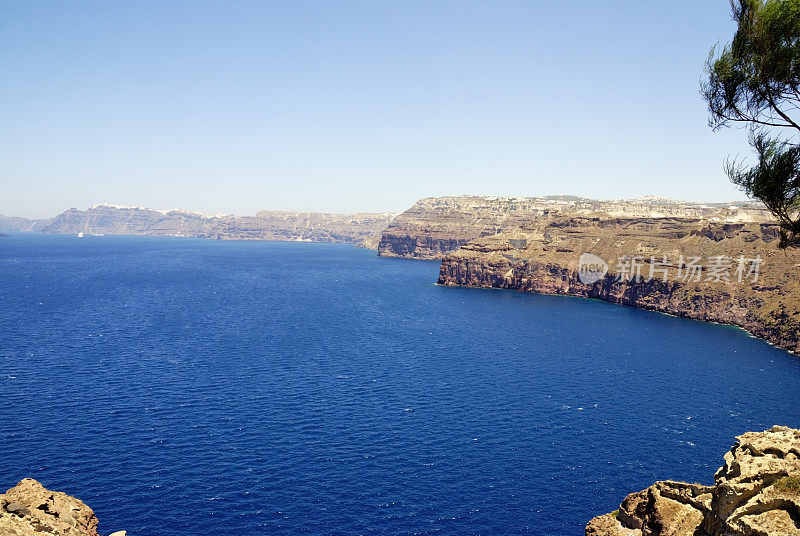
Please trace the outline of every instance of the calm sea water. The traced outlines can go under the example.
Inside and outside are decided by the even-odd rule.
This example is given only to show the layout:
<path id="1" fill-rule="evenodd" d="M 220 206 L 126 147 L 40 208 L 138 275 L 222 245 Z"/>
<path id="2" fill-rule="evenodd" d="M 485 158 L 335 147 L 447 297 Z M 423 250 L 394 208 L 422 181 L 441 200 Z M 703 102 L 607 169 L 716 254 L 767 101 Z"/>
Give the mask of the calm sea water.
<path id="1" fill-rule="evenodd" d="M 592 516 L 615 509 L 624 496 L 662 478 L 709 482 L 736 434 L 780 424 L 800 427 L 800 360 L 736 330 L 594 301 L 483 290 L 436 287 L 438 263 L 377 258 L 374 252 L 340 245 L 233 242 L 149 238 L 16 235 L 0 239 L 0 485 L 5 490 L 27 475 L 81 498 L 97 512 L 102 534 L 125 528 L 132 535 L 525 534 L 575 536 Z"/>

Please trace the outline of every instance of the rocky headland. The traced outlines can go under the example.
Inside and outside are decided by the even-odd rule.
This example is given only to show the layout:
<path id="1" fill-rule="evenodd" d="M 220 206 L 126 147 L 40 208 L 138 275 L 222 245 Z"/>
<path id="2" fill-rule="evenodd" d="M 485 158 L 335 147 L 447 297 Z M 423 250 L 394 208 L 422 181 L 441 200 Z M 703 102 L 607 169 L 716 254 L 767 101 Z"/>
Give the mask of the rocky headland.
<path id="1" fill-rule="evenodd" d="M 26 478 L 0 496 L 0 536 L 97 536 L 98 520 L 93 511 L 81 501 L 64 493 L 51 491 L 34 479 Z M 110 536 L 125 536 L 125 531 L 118 531 Z"/>
<path id="2" fill-rule="evenodd" d="M 128 207 L 100 204 L 86 210 L 70 209 L 52 218 L 37 220 L 30 220 L 0 216 L 0 231 L 27 231 L 58 234 L 166 236 L 202 238 L 226 240 L 263 240 L 358 243 L 376 236 L 389 224 L 395 214 L 377 213 L 337 214 L 269 211 L 260 211 L 255 216 L 211 215 L 181 210 L 157 210 L 140 207 Z"/>
<path id="3" fill-rule="evenodd" d="M 392 221 L 382 235 L 378 247 L 380 256 L 442 260 L 438 284 L 508 289 L 545 294 L 562 294 L 598 299 L 699 320 L 736 325 L 789 351 L 800 352 L 800 250 L 778 250 L 779 229 L 763 205 L 753 202 L 700 204 L 652 197 L 619 201 L 602 201 L 562 196 L 533 198 L 463 197 L 424 198 Z M 592 254 L 605 265 L 602 275 L 591 282 L 579 276 L 579 261 L 583 253 Z"/>
<path id="4" fill-rule="evenodd" d="M 670 481 L 657 482 L 647 489 L 627 496 L 617 511 L 593 518 L 586 526 L 585 536 L 800 536 L 800 430 L 776 426 L 764 432 L 749 432 L 737 437 L 735 446 L 724 456 L 724 464 L 714 476 L 714 484 L 710 486 Z"/>

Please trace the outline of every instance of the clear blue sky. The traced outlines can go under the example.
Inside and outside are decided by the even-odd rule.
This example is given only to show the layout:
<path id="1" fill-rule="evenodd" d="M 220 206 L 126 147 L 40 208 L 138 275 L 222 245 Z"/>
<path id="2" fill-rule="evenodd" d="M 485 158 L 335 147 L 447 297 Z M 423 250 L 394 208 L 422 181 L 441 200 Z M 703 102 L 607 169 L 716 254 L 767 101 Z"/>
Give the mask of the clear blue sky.
<path id="1" fill-rule="evenodd" d="M 48 217 L 69 207 L 85 208 L 99 202 L 244 214 L 263 209 L 327 211 L 401 211 L 423 196 L 459 194 L 536 195 L 566 193 L 607 199 L 654 194 L 693 200 L 726 200 L 743 198 L 724 176 L 721 163 L 728 154 L 748 154 L 745 131 L 734 129 L 715 134 L 706 126 L 706 109 L 697 92 L 704 61 L 713 42 L 730 40 L 733 30 L 728 1 L 491 1 L 181 2 L 177 1 L 83 2 L 6 2 L 0 10 L 0 214 Z"/>

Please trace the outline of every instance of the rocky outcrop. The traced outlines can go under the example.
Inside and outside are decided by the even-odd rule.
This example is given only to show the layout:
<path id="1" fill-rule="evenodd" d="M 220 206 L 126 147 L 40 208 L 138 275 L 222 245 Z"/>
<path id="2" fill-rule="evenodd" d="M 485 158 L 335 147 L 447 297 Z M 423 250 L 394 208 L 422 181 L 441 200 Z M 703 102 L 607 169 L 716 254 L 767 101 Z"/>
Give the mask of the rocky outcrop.
<path id="1" fill-rule="evenodd" d="M 180 210 L 156 210 L 139 207 L 123 207 L 111 205 L 97 205 L 86 210 L 70 209 L 49 220 L 40 220 L 29 229 L 16 228 L 8 230 L 35 230 L 47 233 L 60 234 L 173 236 L 218 239 L 251 240 L 265 240 L 357 243 L 374 236 L 386 227 L 394 215 L 386 213 L 333 214 L 268 211 L 257 212 L 256 216 L 210 215 Z"/>
<path id="2" fill-rule="evenodd" d="M 93 511 L 81 501 L 64 493 L 47 490 L 37 480 L 26 478 L 0 496 L 0 536 L 97 536 L 98 520 Z M 111 536 L 124 536 L 125 532 L 120 531 Z"/>
<path id="3" fill-rule="evenodd" d="M 430 259 L 440 259 L 472 240 L 490 236 L 533 225 L 555 218 L 573 217 L 609 219 L 652 218 L 676 218 L 726 222 L 769 222 L 769 214 L 762 205 L 751 202 L 704 204 L 649 197 L 631 200 L 601 201 L 570 196 L 524 197 L 497 197 L 457 196 L 450 197 L 424 198 L 394 219 L 383 232 L 378 245 L 379 256 Z"/>
<path id="4" fill-rule="evenodd" d="M 588 523 L 585 533 L 589 536 L 800 536 L 800 430 L 777 426 L 765 432 L 749 432 L 736 438 L 736 444 L 724 457 L 725 463 L 715 474 L 713 486 L 668 481 L 658 482 L 645 490 L 630 495 L 624 499 L 618 511 L 594 518 Z"/>
<path id="5" fill-rule="evenodd" d="M 552 220 L 469 242 L 443 259 L 438 284 L 512 289 L 543 294 L 564 294 L 598 299 L 700 320 L 736 325 L 787 350 L 800 352 L 800 251 L 781 251 L 777 249 L 776 225 L 760 223 L 730 224 L 670 218 L 610 219 L 576 217 Z M 583 253 L 593 254 L 606 264 L 607 270 L 591 282 L 581 277 L 579 261 Z M 739 259 L 761 259 L 757 278 L 747 272 L 752 267 L 748 261 L 744 273 L 737 274 Z M 713 264 L 718 260 L 726 265 L 715 276 Z M 694 258 L 699 265 L 693 274 L 690 264 Z"/>

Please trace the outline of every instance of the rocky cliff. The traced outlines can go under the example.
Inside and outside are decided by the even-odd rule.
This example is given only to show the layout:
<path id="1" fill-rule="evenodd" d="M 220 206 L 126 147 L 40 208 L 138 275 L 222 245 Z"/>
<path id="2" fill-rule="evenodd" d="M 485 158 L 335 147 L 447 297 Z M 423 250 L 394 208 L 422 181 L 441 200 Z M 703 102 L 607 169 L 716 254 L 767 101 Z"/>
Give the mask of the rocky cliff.
<path id="1" fill-rule="evenodd" d="M 8 222 L 9 230 L 31 230 L 57 234 L 87 234 L 173 236 L 219 239 L 304 241 L 317 242 L 360 242 L 384 230 L 394 215 L 386 213 L 333 214 L 267 211 L 258 212 L 255 216 L 209 215 L 179 210 L 162 211 L 137 207 L 122 207 L 110 205 L 97 205 L 86 210 L 70 209 L 49 220 L 37 220 L 25 227 L 18 222 Z"/>
<path id="2" fill-rule="evenodd" d="M 64 493 L 47 490 L 36 480 L 28 478 L 23 480 L 4 494 L 0 494 L 0 536 L 98 536 L 97 529 L 98 521 L 92 509 L 79 500 Z M 125 531 L 113 533 L 111 536 L 125 536 Z"/>
<path id="3" fill-rule="evenodd" d="M 539 222 L 510 231 L 472 241 L 442 259 L 438 284 L 512 289 L 545 294 L 565 294 L 598 299 L 700 320 L 736 325 L 785 349 L 800 353 L 800 251 L 781 251 L 777 249 L 778 230 L 775 225 L 764 223 L 712 223 L 702 220 L 674 218 L 616 218 L 612 219 L 572 217 Z M 591 277 L 582 277 L 579 262 L 584 253 L 595 256 L 599 271 L 590 273 Z"/>
<path id="4" fill-rule="evenodd" d="M 658 482 L 649 488 L 625 498 L 618 511 L 594 518 L 588 523 L 585 533 L 589 536 L 800 536 L 800 430 L 777 426 L 765 432 L 749 432 L 737 437 L 735 446 L 724 457 L 724 464 L 714 476 L 715 484 L 710 486 L 669 481 Z"/>
<path id="5" fill-rule="evenodd" d="M 703 204 L 650 197 L 631 200 L 604 201 L 568 196 L 556 196 L 525 198 L 459 196 L 421 199 L 412 207 L 395 218 L 383 232 L 378 245 L 379 256 L 438 259 L 456 250 L 469 241 L 528 226 L 556 217 L 590 217 L 606 219 L 623 218 L 684 218 L 726 222 L 770 222 L 770 216 L 762 205 L 750 202 Z"/>

